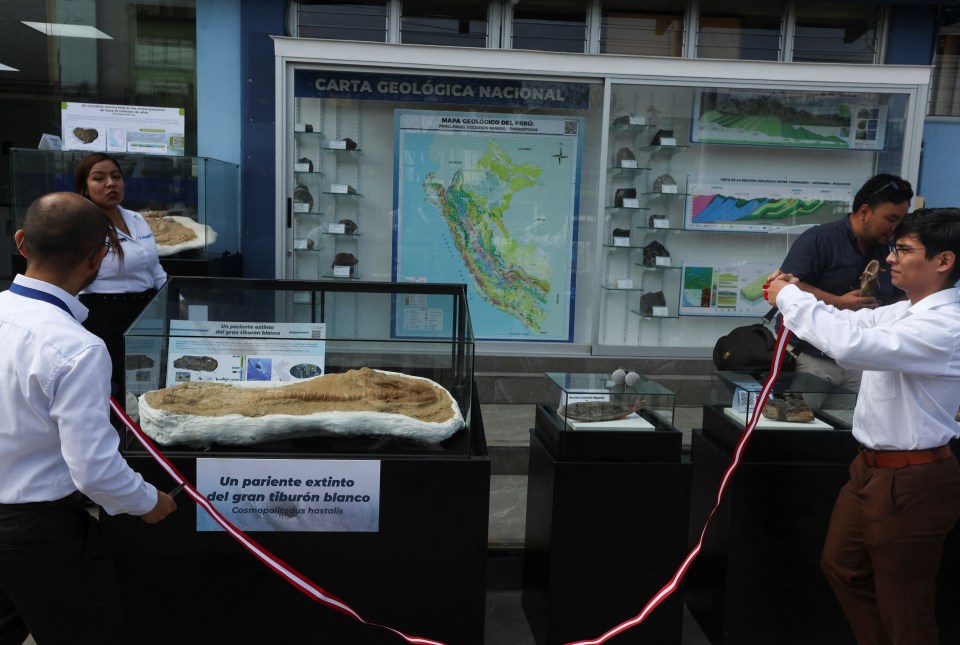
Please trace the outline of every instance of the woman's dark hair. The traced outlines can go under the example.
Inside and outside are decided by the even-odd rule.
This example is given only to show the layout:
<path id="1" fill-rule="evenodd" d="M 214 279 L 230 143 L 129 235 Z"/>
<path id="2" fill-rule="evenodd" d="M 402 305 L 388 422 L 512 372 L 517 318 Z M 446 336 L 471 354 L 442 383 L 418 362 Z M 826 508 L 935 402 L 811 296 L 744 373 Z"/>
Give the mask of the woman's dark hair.
<path id="1" fill-rule="evenodd" d="M 894 240 L 906 236 L 915 235 L 926 249 L 925 257 L 930 260 L 939 253 L 949 251 L 955 254 L 956 258 L 949 277 L 951 284 L 960 279 L 960 208 L 924 208 L 908 213 L 895 229 Z"/>
<path id="2" fill-rule="evenodd" d="M 856 194 L 852 206 L 852 211 L 856 212 L 864 203 L 872 209 L 883 203 L 888 203 L 900 204 L 908 201 L 914 197 L 914 192 L 910 183 L 898 176 L 882 173 L 870 178 L 859 190 Z"/>
<path id="3" fill-rule="evenodd" d="M 116 166 L 122 177 L 122 169 L 116 159 L 108 154 L 100 152 L 96 152 L 84 156 L 77 164 L 75 171 L 75 192 L 89 199 L 87 188 L 87 180 L 93 166 L 103 161 L 110 161 Z M 124 258 L 123 250 L 114 224 L 104 215 L 108 222 L 107 236 L 110 241 L 112 251 L 116 253 L 118 261 L 122 266 Z"/>

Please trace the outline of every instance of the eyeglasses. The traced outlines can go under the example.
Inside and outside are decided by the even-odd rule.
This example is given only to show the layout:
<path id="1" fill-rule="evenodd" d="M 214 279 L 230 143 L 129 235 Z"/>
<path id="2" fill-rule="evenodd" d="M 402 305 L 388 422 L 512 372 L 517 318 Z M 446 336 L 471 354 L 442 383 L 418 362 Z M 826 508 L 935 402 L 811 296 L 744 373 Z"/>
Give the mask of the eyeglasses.
<path id="1" fill-rule="evenodd" d="M 868 198 L 873 196 L 889 188 L 893 190 L 898 192 L 902 190 L 901 186 L 897 181 L 891 180 L 879 188 L 875 190 L 868 195 Z"/>
<path id="2" fill-rule="evenodd" d="M 901 255 L 908 255 L 916 251 L 925 250 L 926 247 L 914 247 L 902 245 L 889 245 L 888 250 L 898 261 L 901 257 Z"/>

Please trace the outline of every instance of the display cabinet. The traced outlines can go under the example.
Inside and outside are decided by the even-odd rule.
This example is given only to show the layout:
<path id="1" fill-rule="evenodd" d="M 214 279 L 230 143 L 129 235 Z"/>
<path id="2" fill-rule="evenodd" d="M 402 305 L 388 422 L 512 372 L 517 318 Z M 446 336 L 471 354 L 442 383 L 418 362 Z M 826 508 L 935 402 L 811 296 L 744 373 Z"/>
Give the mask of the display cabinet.
<path id="1" fill-rule="evenodd" d="M 378 283 L 354 280 L 290 281 L 174 277 L 164 286 L 124 336 L 130 388 L 140 395 L 126 406 L 165 457 L 229 521 L 252 536 L 256 542 L 370 621 L 443 643 L 483 644 L 490 470 L 473 373 L 474 342 L 462 285 Z M 129 640 L 144 644 L 182 642 L 307 642 L 322 633 L 333 642 L 387 644 L 397 635 L 315 602 L 243 549 L 184 494 L 179 495 L 177 511 L 149 532 L 125 516 L 101 518 L 124 589 L 124 610 L 131 624 L 143 624 L 155 607 L 176 595 L 179 616 Z M 416 414 L 408 409 L 371 408 L 367 403 L 412 399 L 415 407 L 429 403 L 440 390 L 445 414 L 451 414 L 448 396 L 460 411 L 462 423 L 446 437 L 398 433 Z M 120 446 L 128 463 L 160 488 L 173 488 L 163 468 L 127 432 Z M 208 615 L 284 616 L 292 613 L 310 620 L 209 621 Z M 428 303 L 435 324 L 416 335 L 401 321 L 420 316 Z M 150 409 L 168 411 L 172 435 L 158 433 Z M 184 389 L 199 393 L 179 413 L 170 408 Z M 226 409 L 225 423 L 211 425 L 205 415 L 215 405 Z M 184 434 L 212 427 L 214 438 L 183 442 Z M 388 377 L 369 384 L 342 379 L 358 373 Z M 318 413 L 296 407 L 312 403 L 330 404 L 332 410 Z M 224 593 L 224 589 L 249 589 L 258 593 Z M 409 593 L 411 579 L 417 581 L 418 593 Z M 163 394 L 158 404 L 150 394 Z"/>
<path id="2" fill-rule="evenodd" d="M 174 428 L 154 437 L 173 452 L 260 453 L 344 452 L 365 454 L 398 453 L 468 458 L 473 446 L 471 419 L 474 342 L 462 286 L 328 281 L 273 281 L 189 278 L 171 278 L 124 334 L 129 391 L 139 400 L 128 404 L 135 415 L 147 394 L 160 389 L 167 393 L 179 383 L 228 383 L 242 390 L 256 386 L 280 386 L 276 393 L 281 399 L 315 396 L 308 393 L 286 394 L 282 387 L 315 379 L 330 379 L 365 368 L 376 370 L 380 378 L 400 379 L 396 385 L 386 382 L 368 385 L 353 381 L 336 385 L 334 393 L 316 395 L 350 402 L 357 391 L 368 388 L 385 392 L 392 387 L 414 390 L 421 384 L 433 384 L 454 401 L 448 407 L 463 420 L 459 428 L 426 425 L 421 433 L 381 431 L 374 418 L 358 419 L 354 428 L 340 428 L 334 419 L 297 420 L 283 415 L 284 423 L 301 429 L 287 433 L 264 429 L 254 442 L 237 441 L 226 428 L 221 439 L 214 435 L 200 437 L 189 432 L 196 419 Z M 419 315 L 427 303 L 437 324 L 428 331 L 404 327 L 400 321 Z M 142 449 L 130 437 L 123 443 L 126 450 Z M 255 409 L 248 416 L 262 418 Z M 276 414 L 289 415 L 281 406 Z M 325 422 L 332 431 L 323 432 Z"/>
<path id="3" fill-rule="evenodd" d="M 612 374 L 580 373 L 547 373 L 549 402 L 538 406 L 530 444 L 524 560 L 523 606 L 537 645 L 560 645 L 579 639 L 596 636 L 630 616 L 667 581 L 684 556 L 692 468 L 681 454 L 682 433 L 673 426 L 674 393 L 644 375 L 620 369 Z M 683 602 L 681 589 L 644 622 L 619 636 L 627 643 L 681 643 Z M 594 590 L 586 596 L 572 591 L 586 588 Z M 617 571 L 630 572 L 623 576 L 610 573 Z M 621 417 L 598 420 L 596 416 Z"/>
<path id="4" fill-rule="evenodd" d="M 762 297 L 762 280 L 779 265 L 796 236 L 811 226 L 841 218 L 850 211 L 853 196 L 866 179 L 881 171 L 900 175 L 908 99 L 907 93 L 818 88 L 754 89 L 748 86 L 628 84 L 611 82 L 605 160 L 605 221 L 601 263 L 598 344 L 710 346 L 720 334 L 743 323 L 736 318 L 762 316 L 768 307 Z"/>
<path id="5" fill-rule="evenodd" d="M 155 233 L 161 263 L 170 275 L 205 276 L 239 276 L 241 272 L 239 177 L 239 165 L 211 158 L 128 154 L 111 154 L 120 164 L 124 179 L 125 194 L 122 206 L 142 214 Z M 11 181 L 15 230 L 21 228 L 27 209 L 34 199 L 49 192 L 61 191 L 74 192 L 75 165 L 88 153 L 80 151 L 16 149 L 12 150 Z M 15 272 L 22 270 L 22 258 L 14 255 Z"/>
<path id="6" fill-rule="evenodd" d="M 376 281 L 465 283 L 481 351 L 530 354 L 707 358 L 718 337 L 767 312 L 761 285 L 804 229 L 847 215 L 856 189 L 877 172 L 891 172 L 915 183 L 929 71 L 916 66 L 882 66 L 611 56 L 598 65 L 596 56 L 488 49 L 397 47 L 385 44 L 276 37 L 277 119 L 277 276 L 308 279 L 323 278 L 339 266 L 340 276 Z M 357 237 L 323 235 L 345 218 L 357 223 Z M 320 141 L 337 141 L 343 147 L 320 164 Z M 303 184 L 315 203 L 309 215 L 295 193 Z M 324 177 L 298 174 L 302 158 Z M 324 196 L 324 187 L 335 184 L 345 192 Z M 364 151 L 360 157 L 349 151 L 352 142 Z M 352 272 L 334 259 L 354 262 Z"/>

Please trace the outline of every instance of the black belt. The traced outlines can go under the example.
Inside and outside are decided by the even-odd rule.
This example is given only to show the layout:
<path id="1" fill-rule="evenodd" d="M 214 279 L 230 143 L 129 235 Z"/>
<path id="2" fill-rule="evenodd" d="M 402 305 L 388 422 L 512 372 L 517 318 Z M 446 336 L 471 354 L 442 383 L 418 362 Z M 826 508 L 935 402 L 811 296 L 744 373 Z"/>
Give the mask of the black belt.
<path id="1" fill-rule="evenodd" d="M 153 298 L 157 293 L 157 289 L 150 289 L 145 291 L 137 293 L 89 293 L 80 295 L 80 300 L 85 304 L 92 302 L 147 302 Z"/>
<path id="2" fill-rule="evenodd" d="M 0 510 L 27 511 L 42 510 L 79 504 L 83 504 L 84 496 L 78 491 L 58 500 L 17 503 L 10 504 L 0 503 Z"/>

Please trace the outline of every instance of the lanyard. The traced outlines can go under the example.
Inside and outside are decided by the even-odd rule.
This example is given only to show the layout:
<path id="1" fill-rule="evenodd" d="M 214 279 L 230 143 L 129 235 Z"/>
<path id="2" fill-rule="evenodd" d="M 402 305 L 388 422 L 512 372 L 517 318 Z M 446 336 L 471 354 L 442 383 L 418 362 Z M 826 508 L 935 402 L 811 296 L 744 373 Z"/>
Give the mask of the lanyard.
<path id="1" fill-rule="evenodd" d="M 73 318 L 73 314 L 67 305 L 59 298 L 46 292 L 15 283 L 13 283 L 9 288 L 10 291 L 21 296 L 49 303 L 54 305 L 62 309 Z"/>

